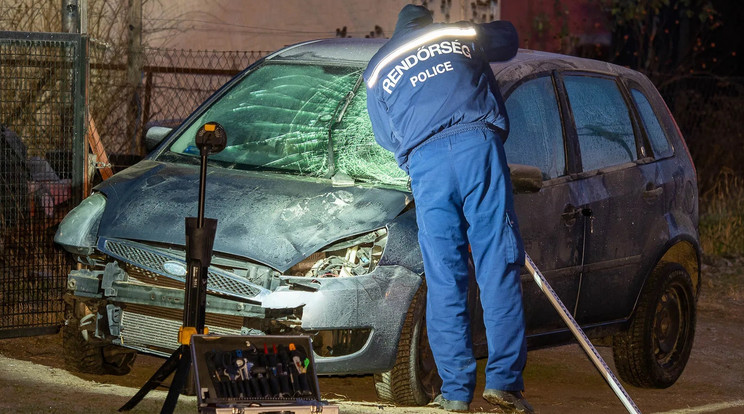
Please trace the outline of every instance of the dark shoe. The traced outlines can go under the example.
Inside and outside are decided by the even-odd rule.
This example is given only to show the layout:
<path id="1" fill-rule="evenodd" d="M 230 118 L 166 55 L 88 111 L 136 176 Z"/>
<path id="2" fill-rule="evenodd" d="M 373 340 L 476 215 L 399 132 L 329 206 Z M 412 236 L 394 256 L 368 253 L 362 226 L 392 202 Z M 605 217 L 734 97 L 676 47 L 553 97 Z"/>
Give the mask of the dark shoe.
<path id="1" fill-rule="evenodd" d="M 444 398 L 442 394 L 438 394 L 430 405 L 437 406 L 447 411 L 454 412 L 469 412 L 469 403 L 462 401 L 452 400 L 448 400 Z"/>
<path id="2" fill-rule="evenodd" d="M 517 391 L 505 391 L 493 389 L 484 389 L 483 398 L 490 403 L 499 407 L 507 413 L 517 413 L 534 414 L 534 411 L 530 404 L 525 400 L 521 392 Z"/>

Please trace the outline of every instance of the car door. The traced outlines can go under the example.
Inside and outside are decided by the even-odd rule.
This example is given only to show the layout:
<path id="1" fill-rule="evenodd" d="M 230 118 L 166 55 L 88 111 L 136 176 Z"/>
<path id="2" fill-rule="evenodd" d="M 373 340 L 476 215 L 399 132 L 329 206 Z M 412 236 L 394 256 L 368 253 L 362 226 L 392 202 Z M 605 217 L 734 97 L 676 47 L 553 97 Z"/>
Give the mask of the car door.
<path id="1" fill-rule="evenodd" d="M 581 171 L 571 186 L 588 220 L 585 254 L 581 277 L 576 319 L 582 325 L 598 324 L 623 318 L 629 314 L 635 300 L 641 276 L 639 270 L 643 244 L 640 235 L 651 226 L 660 190 L 654 177 L 648 177 L 641 167 L 652 161 L 633 121 L 633 114 L 623 87 L 614 76 L 586 73 L 562 73 L 562 79 L 573 122 L 569 126 L 575 129 L 580 155 Z"/>
<path id="2" fill-rule="evenodd" d="M 583 219 L 576 204 L 572 199 L 571 178 L 568 173 L 571 157 L 567 148 L 563 125 L 564 113 L 559 104 L 555 80 L 552 73 L 546 73 L 523 81 L 506 94 L 506 107 L 510 122 L 510 131 L 505 147 L 508 163 L 536 166 L 543 172 L 542 189 L 533 193 L 515 194 L 515 206 L 526 251 L 539 267 L 567 308 L 574 310 L 579 285 L 580 263 L 582 252 Z M 524 273 L 522 277 L 526 321 L 529 334 L 533 337 L 566 328 L 558 314 L 528 274 Z"/>

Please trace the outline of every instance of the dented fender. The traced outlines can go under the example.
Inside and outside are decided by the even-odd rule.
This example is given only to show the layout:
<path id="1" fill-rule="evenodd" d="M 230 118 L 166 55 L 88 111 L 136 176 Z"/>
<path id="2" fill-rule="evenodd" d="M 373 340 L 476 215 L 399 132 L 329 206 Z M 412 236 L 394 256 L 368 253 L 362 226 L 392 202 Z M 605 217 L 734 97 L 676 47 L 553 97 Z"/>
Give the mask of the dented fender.
<path id="1" fill-rule="evenodd" d="M 371 328 L 371 332 L 368 341 L 359 351 L 349 355 L 329 357 L 315 356 L 316 368 L 319 374 L 380 372 L 391 369 L 394 365 L 401 329 L 411 302 L 422 281 L 421 276 L 401 266 L 381 266 L 368 275 L 352 277 L 319 279 L 317 291 L 292 290 L 291 285 L 282 287 L 263 298 L 261 306 L 268 309 L 290 309 L 302 306 L 301 328 L 306 331 Z"/>

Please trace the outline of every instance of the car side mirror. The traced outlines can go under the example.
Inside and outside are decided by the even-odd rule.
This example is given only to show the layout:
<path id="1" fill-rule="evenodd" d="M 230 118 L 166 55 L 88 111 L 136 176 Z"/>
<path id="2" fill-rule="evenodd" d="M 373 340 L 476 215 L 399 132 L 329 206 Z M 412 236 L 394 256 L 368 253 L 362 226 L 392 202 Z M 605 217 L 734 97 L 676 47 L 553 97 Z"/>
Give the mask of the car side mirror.
<path id="1" fill-rule="evenodd" d="M 172 131 L 173 129 L 168 127 L 154 126 L 147 130 L 145 137 L 145 146 L 148 153 L 155 149 Z"/>
<path id="2" fill-rule="evenodd" d="M 541 170 L 537 167 L 519 164 L 509 164 L 511 178 L 513 189 L 515 193 L 533 193 L 538 192 L 541 188 L 543 179 Z"/>

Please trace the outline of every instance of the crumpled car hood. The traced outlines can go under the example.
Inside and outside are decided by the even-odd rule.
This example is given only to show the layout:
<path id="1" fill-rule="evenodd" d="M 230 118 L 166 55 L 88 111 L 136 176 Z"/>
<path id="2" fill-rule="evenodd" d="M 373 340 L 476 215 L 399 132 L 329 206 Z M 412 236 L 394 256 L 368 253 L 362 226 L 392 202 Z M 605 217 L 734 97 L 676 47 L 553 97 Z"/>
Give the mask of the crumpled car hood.
<path id="1" fill-rule="evenodd" d="M 328 180 L 260 172 L 241 171 L 209 166 L 206 182 L 205 217 L 218 219 L 214 251 L 250 258 L 283 272 L 327 244 L 345 237 L 383 227 L 399 214 L 411 198 L 407 193 L 391 189 L 360 187 L 333 187 Z M 128 239 L 181 245 L 185 244 L 185 217 L 196 217 L 198 208 L 199 167 L 195 165 L 174 164 L 145 160 L 102 183 L 95 189 L 106 195 L 108 200 L 99 229 L 99 237 Z"/>

